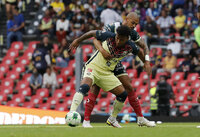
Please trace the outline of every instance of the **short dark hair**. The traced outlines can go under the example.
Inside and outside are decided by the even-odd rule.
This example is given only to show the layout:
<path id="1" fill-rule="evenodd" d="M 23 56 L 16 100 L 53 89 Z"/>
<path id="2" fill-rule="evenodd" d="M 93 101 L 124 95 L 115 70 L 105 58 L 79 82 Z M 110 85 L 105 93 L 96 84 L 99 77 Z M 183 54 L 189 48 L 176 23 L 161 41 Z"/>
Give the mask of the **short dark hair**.
<path id="1" fill-rule="evenodd" d="M 14 9 L 17 11 L 19 11 L 19 8 L 16 6 Z"/>
<path id="2" fill-rule="evenodd" d="M 117 29 L 117 34 L 123 36 L 129 37 L 129 36 L 131 32 L 130 28 L 128 26 L 122 25 L 123 26 L 119 26 Z"/>

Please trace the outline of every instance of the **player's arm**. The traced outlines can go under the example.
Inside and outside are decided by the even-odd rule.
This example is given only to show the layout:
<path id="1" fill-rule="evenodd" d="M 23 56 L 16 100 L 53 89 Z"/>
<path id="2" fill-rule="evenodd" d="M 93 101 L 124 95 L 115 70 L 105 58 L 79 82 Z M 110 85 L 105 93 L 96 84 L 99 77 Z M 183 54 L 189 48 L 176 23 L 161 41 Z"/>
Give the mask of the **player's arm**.
<path id="1" fill-rule="evenodd" d="M 102 45 L 101 41 L 100 41 L 95 38 L 93 41 L 95 48 L 101 52 L 103 56 L 106 60 L 110 60 L 113 56 L 102 47 Z"/>
<path id="2" fill-rule="evenodd" d="M 72 49 L 76 49 L 82 41 L 83 41 L 92 37 L 94 37 L 101 41 L 105 41 L 107 38 L 114 37 L 115 35 L 114 33 L 106 31 L 97 30 L 94 30 L 90 31 L 84 34 L 80 37 L 74 40 L 70 46 L 69 48 L 72 50 Z"/>

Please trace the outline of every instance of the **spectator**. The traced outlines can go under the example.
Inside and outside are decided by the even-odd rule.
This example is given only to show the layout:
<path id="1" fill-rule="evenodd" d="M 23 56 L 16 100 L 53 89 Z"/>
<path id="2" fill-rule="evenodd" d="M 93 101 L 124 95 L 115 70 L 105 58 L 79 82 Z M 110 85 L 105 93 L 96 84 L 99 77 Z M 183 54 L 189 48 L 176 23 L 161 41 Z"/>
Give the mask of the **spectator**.
<path id="1" fill-rule="evenodd" d="M 151 58 L 152 74 L 152 78 L 155 78 L 157 71 L 157 69 L 162 67 L 161 63 L 162 59 L 161 61 L 162 57 L 161 56 L 157 54 L 157 49 L 155 48 L 153 48 L 152 51 L 153 56 Z"/>
<path id="2" fill-rule="evenodd" d="M 56 61 L 56 66 L 59 67 L 63 68 L 68 66 L 68 64 L 70 60 L 70 53 L 68 52 L 68 48 L 69 46 L 66 39 L 63 39 L 59 48 L 58 58 L 57 56 Z"/>
<path id="3" fill-rule="evenodd" d="M 200 52 L 200 47 L 198 45 L 196 41 L 194 41 L 192 45 L 192 48 L 191 48 L 189 53 L 190 59 L 194 59 L 192 58 L 197 57 L 198 53 L 200 53 L 199 50 Z"/>
<path id="4" fill-rule="evenodd" d="M 53 36 L 53 21 L 51 17 L 50 16 L 50 12 L 48 8 L 45 12 L 45 14 L 40 23 L 39 28 L 39 34 L 45 34 L 46 35 L 47 34 L 51 36 L 52 38 Z"/>
<path id="5" fill-rule="evenodd" d="M 143 65 L 141 61 L 138 56 L 135 56 L 132 60 L 132 67 L 133 69 L 137 69 L 137 73 L 139 77 L 140 75 L 140 74 L 143 70 Z"/>
<path id="6" fill-rule="evenodd" d="M 65 14 L 67 20 L 71 21 L 73 16 L 74 16 L 74 13 L 70 10 L 69 5 L 65 7 L 64 15 Z"/>
<path id="7" fill-rule="evenodd" d="M 85 28 L 85 26 L 83 18 L 80 12 L 79 12 L 73 17 L 71 27 L 72 32 L 71 32 L 70 36 L 74 38 L 73 39 L 78 37 L 83 34 L 83 32 Z"/>
<path id="8" fill-rule="evenodd" d="M 82 6 L 81 1 L 75 0 L 77 1 L 72 1 L 72 3 L 70 3 L 69 7 L 71 11 L 74 11 L 72 12 L 77 13 L 83 11 L 84 9 L 83 4 Z"/>
<path id="9" fill-rule="evenodd" d="M 6 0 L 6 13 L 7 17 L 14 14 L 14 9 L 17 5 L 17 0 Z"/>
<path id="10" fill-rule="evenodd" d="M 43 77 L 43 88 L 46 88 L 50 90 L 50 96 L 53 96 L 53 94 L 57 85 L 56 75 L 54 71 L 53 71 L 51 67 L 47 67 L 46 72 Z"/>
<path id="11" fill-rule="evenodd" d="M 185 3 L 185 0 L 173 0 L 173 6 L 171 12 L 172 17 L 175 17 L 175 11 L 179 8 L 183 8 Z"/>
<path id="12" fill-rule="evenodd" d="M 199 48 L 200 46 L 200 22 L 199 25 L 195 30 L 194 33 L 195 39 L 198 44 Z"/>
<path id="13" fill-rule="evenodd" d="M 159 39 L 154 37 L 153 36 L 153 35 L 157 35 L 159 38 L 158 29 L 156 23 L 154 21 L 153 22 L 149 16 L 146 16 L 146 23 L 144 27 L 144 33 L 146 34 L 147 38 L 147 42 L 150 48 L 150 45 L 154 42 L 159 42 Z"/>
<path id="14" fill-rule="evenodd" d="M 16 6 L 13 11 L 14 11 L 14 18 L 13 23 L 14 21 L 14 26 L 12 26 L 12 28 L 9 32 L 7 39 L 8 44 L 7 47 L 9 48 L 12 40 L 15 36 L 16 41 L 22 41 L 22 32 L 24 28 L 25 24 L 24 23 L 24 16 L 20 13 L 17 11 L 19 10 Z"/>
<path id="15" fill-rule="evenodd" d="M 159 34 L 164 33 L 164 35 L 168 35 L 173 32 L 173 27 L 174 23 L 172 17 L 167 15 L 169 14 L 164 10 L 161 11 L 161 16 L 158 18 L 157 23 L 159 31 Z"/>
<path id="16" fill-rule="evenodd" d="M 172 50 L 173 55 L 178 55 L 180 53 L 181 49 L 181 44 L 180 43 L 176 41 L 176 39 L 175 35 L 172 35 L 171 38 L 171 42 L 168 44 L 167 49 L 170 50 L 168 49 Z"/>
<path id="17" fill-rule="evenodd" d="M 180 33 L 180 35 L 183 35 L 184 30 L 185 32 L 186 21 L 186 17 L 183 13 L 183 10 L 182 9 L 178 9 L 177 12 L 177 16 L 175 18 L 175 26 L 176 32 Z"/>
<path id="18" fill-rule="evenodd" d="M 37 45 L 37 47 L 34 51 L 32 55 L 32 59 L 34 67 L 37 69 L 38 73 L 42 74 L 43 75 L 46 71 L 47 66 L 49 66 L 51 64 L 50 57 L 48 53 L 44 48 L 39 48 Z"/>
<path id="19" fill-rule="evenodd" d="M 116 12 L 108 7 L 102 11 L 100 16 L 101 22 L 102 24 L 103 22 L 104 26 L 108 24 L 110 24 L 114 22 L 122 22 L 122 17 Z"/>
<path id="20" fill-rule="evenodd" d="M 57 13 L 57 16 L 61 15 L 64 11 L 65 9 L 64 3 L 62 2 L 59 1 L 61 0 L 53 0 L 55 1 L 51 3 L 51 5 L 56 13 Z"/>
<path id="21" fill-rule="evenodd" d="M 189 34 L 192 34 L 194 31 L 198 26 L 198 21 L 197 14 L 195 11 L 195 13 L 189 16 L 187 20 L 188 30 L 189 28 Z"/>
<path id="22" fill-rule="evenodd" d="M 164 59 L 163 63 L 163 67 L 162 68 L 157 70 L 157 73 L 164 72 L 170 73 L 172 75 L 175 71 L 176 73 L 176 67 L 177 61 L 176 57 L 172 55 L 172 50 L 170 49 L 167 50 L 167 55 Z"/>
<path id="23" fill-rule="evenodd" d="M 189 55 L 185 55 L 185 58 L 183 59 L 185 59 L 178 68 L 178 70 L 176 71 L 184 72 L 185 75 L 184 78 L 187 78 L 188 73 L 190 72 L 191 60 L 189 59 Z"/>
<path id="24" fill-rule="evenodd" d="M 42 43 L 38 44 L 37 47 L 42 48 L 49 54 L 52 59 L 54 55 L 53 46 L 49 41 L 49 39 L 47 35 L 46 34 L 43 38 Z"/>
<path id="25" fill-rule="evenodd" d="M 40 88 L 41 88 L 42 84 L 42 75 L 38 73 L 37 69 L 35 68 L 33 68 L 33 72 L 30 78 L 30 84 L 29 84 L 32 91 L 32 95 L 36 94 L 36 90 Z"/>
<path id="26" fill-rule="evenodd" d="M 159 16 L 159 12 L 157 8 L 155 8 L 155 6 L 154 2 L 150 2 L 149 7 L 146 12 L 146 16 L 150 16 L 151 20 L 156 21 L 157 20 Z"/>
<path id="27" fill-rule="evenodd" d="M 196 58 L 195 56 L 192 60 L 190 70 L 191 68 L 191 72 L 199 73 L 200 75 L 200 54 L 199 52 Z"/>
<path id="28" fill-rule="evenodd" d="M 156 90 L 156 94 L 158 97 L 158 114 L 161 116 L 169 116 L 170 108 L 170 99 L 174 99 L 174 95 L 173 90 L 171 85 L 166 82 L 166 76 L 160 76 L 160 79 L 157 85 Z"/>
<path id="29" fill-rule="evenodd" d="M 7 49 L 9 49 L 12 41 L 14 37 L 16 37 L 16 35 L 15 35 L 13 30 L 14 28 L 14 23 L 13 16 L 11 14 L 8 14 L 7 18 L 8 16 L 7 25 Z"/>
<path id="30" fill-rule="evenodd" d="M 56 25 L 56 34 L 58 42 L 61 43 L 62 39 L 65 39 L 66 37 L 66 35 L 69 31 L 69 20 L 67 20 L 65 14 L 62 14 L 60 19 L 57 20 Z"/>

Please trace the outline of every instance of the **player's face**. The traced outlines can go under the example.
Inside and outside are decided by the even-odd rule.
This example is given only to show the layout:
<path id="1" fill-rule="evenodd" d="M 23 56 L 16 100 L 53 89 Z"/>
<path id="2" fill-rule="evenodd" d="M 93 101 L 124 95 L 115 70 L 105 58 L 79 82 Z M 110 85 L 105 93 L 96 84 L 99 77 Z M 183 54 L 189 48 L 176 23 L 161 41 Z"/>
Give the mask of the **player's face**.
<path id="1" fill-rule="evenodd" d="M 132 29 L 134 29 L 137 25 L 139 23 L 139 19 L 135 18 L 128 18 L 127 21 L 127 26 Z"/>
<path id="2" fill-rule="evenodd" d="M 128 37 L 119 35 L 117 34 L 115 38 L 116 44 L 117 47 L 124 46 L 127 41 L 128 41 Z"/>

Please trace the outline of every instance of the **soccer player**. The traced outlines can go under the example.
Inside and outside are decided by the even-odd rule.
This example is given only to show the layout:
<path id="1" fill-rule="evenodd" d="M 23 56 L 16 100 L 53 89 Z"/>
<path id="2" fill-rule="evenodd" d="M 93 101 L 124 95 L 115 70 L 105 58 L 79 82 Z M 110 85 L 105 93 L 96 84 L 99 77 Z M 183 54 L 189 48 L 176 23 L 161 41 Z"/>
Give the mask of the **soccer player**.
<path id="1" fill-rule="evenodd" d="M 117 76 L 120 81 L 123 85 L 128 93 L 128 97 L 130 105 L 131 105 L 135 112 L 137 116 L 138 120 L 138 122 L 137 122 L 139 126 L 143 126 L 154 127 L 156 123 L 148 121 L 146 118 L 144 118 L 142 113 L 140 104 L 136 94 L 131 84 L 131 81 L 127 74 L 125 69 L 121 63 L 122 62 L 119 62 L 113 72 L 114 72 L 115 76 Z M 124 20 L 121 24 L 120 22 L 116 22 L 110 25 L 105 26 L 104 29 L 104 30 L 114 32 L 112 33 L 116 33 L 116 30 L 119 26 L 124 25 L 128 26 L 131 30 L 131 40 L 132 40 L 139 46 L 143 49 L 145 54 L 145 58 L 144 67 L 150 77 L 151 71 L 151 69 L 149 59 L 149 51 L 148 47 L 138 34 L 134 29 L 139 22 L 139 18 L 136 13 L 132 12 L 127 15 L 126 20 Z M 95 102 L 100 90 L 97 86 L 93 87 L 89 93 L 88 97 L 88 101 L 86 103 L 85 108 L 85 112 L 83 126 L 86 127 L 92 127 L 90 124 L 90 116 L 95 104 Z M 73 43 L 71 44 L 73 47 L 77 47 L 84 39 L 79 39 L 79 41 L 77 40 L 73 41 Z M 101 54 L 103 55 L 105 59 L 110 59 L 113 57 L 108 53 L 105 52 Z"/>
<path id="2" fill-rule="evenodd" d="M 141 57 L 144 62 L 144 56 L 140 49 L 131 41 L 129 39 L 128 41 L 131 30 L 126 26 L 121 25 L 123 26 L 118 27 L 116 31 L 118 32 L 116 34 L 111 32 L 105 31 L 98 31 L 96 30 L 90 31 L 86 33 L 76 40 L 82 39 L 86 39 L 92 37 L 98 38 L 94 40 L 95 47 L 96 46 L 100 45 L 99 49 L 100 47 L 101 49 L 101 44 L 98 40 L 102 41 L 103 49 L 104 49 L 113 56 L 113 58 L 109 60 L 107 60 L 103 57 L 102 53 L 97 50 L 93 55 L 86 63 L 84 68 L 83 69 L 83 77 L 81 83 L 81 85 L 78 92 L 76 92 L 73 98 L 71 106 L 70 111 L 76 111 L 84 96 L 90 89 L 90 88 L 94 83 L 105 91 L 109 91 L 114 94 L 116 95 L 116 100 L 114 102 L 114 108 L 110 116 L 107 121 L 108 124 L 119 128 L 121 127 L 118 123 L 116 119 L 117 115 L 121 110 L 126 99 L 127 95 L 127 93 L 118 78 L 114 75 L 113 71 L 116 66 L 118 62 L 130 53 L 132 53 Z M 72 45 L 70 45 L 70 49 L 72 49 L 77 48 Z"/>

